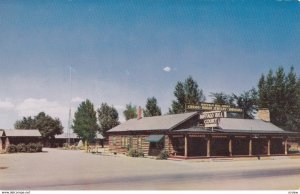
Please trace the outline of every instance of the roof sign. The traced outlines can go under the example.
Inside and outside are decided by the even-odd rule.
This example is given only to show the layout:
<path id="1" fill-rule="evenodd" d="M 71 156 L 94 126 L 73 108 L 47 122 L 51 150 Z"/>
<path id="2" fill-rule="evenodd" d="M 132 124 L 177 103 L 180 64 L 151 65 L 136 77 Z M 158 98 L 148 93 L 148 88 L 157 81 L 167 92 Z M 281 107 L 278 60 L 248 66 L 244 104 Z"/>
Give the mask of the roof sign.
<path id="1" fill-rule="evenodd" d="M 231 105 L 223 105 L 211 103 L 200 103 L 198 104 L 186 104 L 186 110 L 191 111 L 224 111 L 231 112 L 242 113 L 243 111 L 243 109 L 230 106 Z"/>

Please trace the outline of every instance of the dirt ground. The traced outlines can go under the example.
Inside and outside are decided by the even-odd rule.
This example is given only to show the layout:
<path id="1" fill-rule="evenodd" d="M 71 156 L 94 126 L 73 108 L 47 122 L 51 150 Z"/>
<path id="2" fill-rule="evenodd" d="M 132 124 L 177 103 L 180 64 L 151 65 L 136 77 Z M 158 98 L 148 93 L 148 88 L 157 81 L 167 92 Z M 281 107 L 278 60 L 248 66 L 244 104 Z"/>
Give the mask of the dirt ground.
<path id="1" fill-rule="evenodd" d="M 155 190 L 271 190 L 275 189 L 294 190 L 300 188 L 300 157 L 276 157 L 260 160 L 254 158 L 250 159 L 238 159 L 234 160 L 226 159 L 198 160 L 179 161 L 165 160 L 158 160 L 146 158 L 134 158 L 118 155 L 97 155 L 80 151 L 76 151 L 52 149 L 45 149 L 44 153 L 38 153 L 0 154 L 0 189 L 5 190 L 15 189 L 44 190 Z"/>

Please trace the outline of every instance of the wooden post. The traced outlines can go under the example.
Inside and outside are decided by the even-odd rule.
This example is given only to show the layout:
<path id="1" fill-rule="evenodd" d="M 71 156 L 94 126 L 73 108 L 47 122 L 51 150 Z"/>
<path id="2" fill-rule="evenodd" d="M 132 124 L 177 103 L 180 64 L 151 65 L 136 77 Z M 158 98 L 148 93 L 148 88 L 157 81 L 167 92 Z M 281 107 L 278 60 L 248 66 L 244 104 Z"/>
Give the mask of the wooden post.
<path id="1" fill-rule="evenodd" d="M 229 142 L 229 156 L 232 156 L 232 139 L 230 137 Z"/>
<path id="2" fill-rule="evenodd" d="M 288 143 L 287 145 L 288 142 L 286 138 L 285 140 L 285 144 L 284 142 L 285 146 L 285 155 L 289 154 L 288 153 L 288 145 L 287 147 Z"/>
<path id="3" fill-rule="evenodd" d="M 6 136 L 5 145 L 5 149 L 4 147 L 5 151 L 10 144 L 9 138 L 7 137 Z"/>
<path id="4" fill-rule="evenodd" d="M 271 139 L 268 139 L 268 146 L 267 155 L 270 156 L 271 154 Z"/>
<path id="5" fill-rule="evenodd" d="M 0 136 L 0 151 L 4 150 L 3 149 L 2 144 L 3 146 L 2 142 L 2 138 Z"/>
<path id="6" fill-rule="evenodd" d="M 188 137 L 186 133 L 185 138 L 185 146 L 184 155 L 186 159 L 188 156 Z"/>
<path id="7" fill-rule="evenodd" d="M 208 137 L 207 142 L 207 157 L 210 157 L 211 156 L 210 153 L 211 155 L 210 150 L 210 137 Z"/>
<path id="8" fill-rule="evenodd" d="M 249 156 L 252 156 L 252 139 L 250 137 L 249 142 Z"/>

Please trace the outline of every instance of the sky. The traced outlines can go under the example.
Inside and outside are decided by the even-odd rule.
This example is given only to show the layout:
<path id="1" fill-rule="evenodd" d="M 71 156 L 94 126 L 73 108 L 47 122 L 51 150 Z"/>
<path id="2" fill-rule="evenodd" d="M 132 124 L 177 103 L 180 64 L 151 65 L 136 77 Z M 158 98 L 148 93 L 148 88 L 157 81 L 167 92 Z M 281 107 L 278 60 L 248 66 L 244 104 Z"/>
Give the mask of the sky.
<path id="1" fill-rule="evenodd" d="M 61 0 L 29 1 L 1 0 L 0 8 L 0 128 L 6 129 L 12 128 L 15 121 L 25 116 L 33 116 L 42 111 L 54 117 L 60 118 L 66 132 L 69 107 L 75 112 L 80 102 L 89 98 L 97 108 L 104 102 L 114 106 L 119 112 L 120 120 L 124 121 L 123 113 L 126 104 L 130 102 L 135 105 L 144 107 L 148 97 L 156 96 L 163 113 L 167 112 L 174 97 L 173 93 L 176 83 L 184 80 L 190 75 L 196 80 L 209 101 L 211 92 L 240 93 L 257 86 L 258 78 L 270 70 L 283 66 L 287 72 L 292 65 L 300 76 L 300 0 L 261 0 L 257 1 L 229 0 L 125 0 Z M 72 69 L 72 88 L 70 82 L 70 65 Z"/>

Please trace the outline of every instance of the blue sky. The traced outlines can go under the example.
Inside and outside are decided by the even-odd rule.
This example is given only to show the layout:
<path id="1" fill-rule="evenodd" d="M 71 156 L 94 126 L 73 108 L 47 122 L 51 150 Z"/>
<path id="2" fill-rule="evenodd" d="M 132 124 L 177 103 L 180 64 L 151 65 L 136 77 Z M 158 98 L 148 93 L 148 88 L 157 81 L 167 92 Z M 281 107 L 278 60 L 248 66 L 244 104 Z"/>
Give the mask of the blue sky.
<path id="1" fill-rule="evenodd" d="M 68 66 L 72 65 L 74 69 L 72 73 L 73 86 L 72 91 L 72 109 L 74 113 L 80 101 L 87 98 L 94 102 L 96 108 L 103 102 L 113 105 L 118 109 L 121 120 L 124 120 L 122 113 L 127 102 L 144 107 L 147 97 L 155 96 L 164 113 L 168 110 L 173 99 L 173 91 L 177 81 L 183 81 L 189 74 L 196 80 L 209 100 L 210 92 L 240 93 L 255 87 L 262 73 L 267 73 L 270 68 L 275 69 L 282 65 L 287 71 L 292 64 L 300 76 L 300 2 L 291 0 L 274 1 L 200 0 L 170 1 L 166 0 L 132 1 L 105 0 L 99 1 L 86 0 L 30 1 L 8 1 L 2 0 L 0 4 L 0 75 L 1 79 L 0 90 L 0 128 L 12 128 L 15 121 L 23 116 L 34 115 L 40 111 L 44 111 L 54 117 L 59 117 L 66 127 L 70 97 L 69 71 Z"/>

